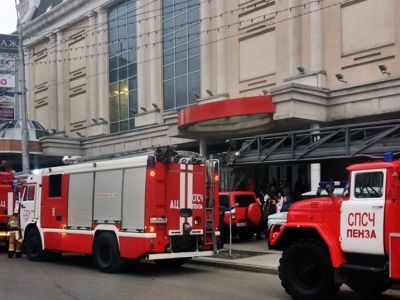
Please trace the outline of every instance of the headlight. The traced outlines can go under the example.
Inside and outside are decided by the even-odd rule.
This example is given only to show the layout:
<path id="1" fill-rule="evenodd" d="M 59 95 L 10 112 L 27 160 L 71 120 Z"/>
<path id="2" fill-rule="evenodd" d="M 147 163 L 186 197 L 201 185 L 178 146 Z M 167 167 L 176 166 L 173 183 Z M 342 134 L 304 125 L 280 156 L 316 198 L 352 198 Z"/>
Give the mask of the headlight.
<path id="1" fill-rule="evenodd" d="M 202 217 L 198 216 L 194 218 L 194 223 L 195 225 L 199 225 L 201 222 L 201 218 Z"/>

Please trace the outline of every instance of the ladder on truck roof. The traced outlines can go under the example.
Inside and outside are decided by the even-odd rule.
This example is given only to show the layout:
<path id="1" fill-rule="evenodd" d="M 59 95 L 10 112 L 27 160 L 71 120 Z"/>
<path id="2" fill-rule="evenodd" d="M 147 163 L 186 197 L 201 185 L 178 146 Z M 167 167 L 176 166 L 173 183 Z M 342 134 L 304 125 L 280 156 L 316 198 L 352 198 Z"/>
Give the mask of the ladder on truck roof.
<path id="1" fill-rule="evenodd" d="M 206 187 L 208 194 L 208 201 L 206 201 L 205 209 L 206 217 L 205 222 L 205 226 L 204 239 L 207 245 L 212 244 L 213 248 L 214 254 L 217 254 L 218 252 L 217 242 L 215 228 L 214 208 L 215 202 L 214 195 L 215 187 L 213 178 L 213 174 L 216 163 L 220 162 L 217 160 L 208 160 L 206 164 Z M 208 239 L 211 235 L 211 243 L 207 243 Z"/>

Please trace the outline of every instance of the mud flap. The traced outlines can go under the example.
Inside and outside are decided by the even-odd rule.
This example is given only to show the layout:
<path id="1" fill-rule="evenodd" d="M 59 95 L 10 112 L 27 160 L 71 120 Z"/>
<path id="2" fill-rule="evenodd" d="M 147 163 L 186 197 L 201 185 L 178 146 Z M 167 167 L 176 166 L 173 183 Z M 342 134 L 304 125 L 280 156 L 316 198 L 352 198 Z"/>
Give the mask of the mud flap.
<path id="1" fill-rule="evenodd" d="M 395 279 L 400 279 L 400 256 L 397 254 L 400 253 L 400 233 L 391 233 L 390 236 L 389 249 L 390 247 L 389 254 L 389 274 L 390 278 Z"/>

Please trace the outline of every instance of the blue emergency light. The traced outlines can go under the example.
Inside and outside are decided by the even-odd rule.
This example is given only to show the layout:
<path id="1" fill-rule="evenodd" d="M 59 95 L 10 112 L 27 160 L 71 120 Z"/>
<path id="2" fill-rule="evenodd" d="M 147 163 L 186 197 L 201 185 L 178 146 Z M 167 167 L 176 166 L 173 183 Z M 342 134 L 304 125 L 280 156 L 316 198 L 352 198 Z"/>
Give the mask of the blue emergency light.
<path id="1" fill-rule="evenodd" d="M 394 159 L 393 152 L 385 152 L 383 156 L 383 160 L 386 162 L 392 162 Z"/>
<path id="2" fill-rule="evenodd" d="M 323 189 L 325 189 L 329 183 L 330 184 L 332 182 L 334 183 L 334 187 L 337 188 L 344 188 L 346 186 L 347 182 L 348 181 L 322 181 L 319 183 L 319 187 Z"/>

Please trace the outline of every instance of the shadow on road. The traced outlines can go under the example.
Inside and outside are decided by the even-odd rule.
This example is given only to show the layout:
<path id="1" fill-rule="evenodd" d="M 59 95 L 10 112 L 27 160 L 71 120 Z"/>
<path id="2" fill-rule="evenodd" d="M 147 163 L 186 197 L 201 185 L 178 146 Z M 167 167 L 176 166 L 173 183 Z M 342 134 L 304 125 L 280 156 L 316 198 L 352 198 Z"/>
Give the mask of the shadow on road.
<path id="1" fill-rule="evenodd" d="M 180 274 L 184 275 L 189 274 L 209 272 L 210 270 L 190 267 L 190 264 L 186 264 L 180 267 L 175 267 L 161 266 L 157 265 L 153 262 L 148 262 L 134 261 L 128 260 L 130 261 L 125 261 L 122 269 L 120 273 L 122 275 L 130 275 L 153 276 L 157 275 L 158 277 L 163 276 L 175 275 Z M 96 268 L 92 256 L 66 254 L 62 254 L 64 255 L 51 257 L 44 262 L 30 262 L 36 264 L 49 264 L 60 267 L 67 268 L 77 268 L 99 272 Z M 24 255 L 22 259 L 27 260 L 29 259 Z"/>

